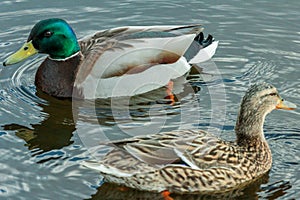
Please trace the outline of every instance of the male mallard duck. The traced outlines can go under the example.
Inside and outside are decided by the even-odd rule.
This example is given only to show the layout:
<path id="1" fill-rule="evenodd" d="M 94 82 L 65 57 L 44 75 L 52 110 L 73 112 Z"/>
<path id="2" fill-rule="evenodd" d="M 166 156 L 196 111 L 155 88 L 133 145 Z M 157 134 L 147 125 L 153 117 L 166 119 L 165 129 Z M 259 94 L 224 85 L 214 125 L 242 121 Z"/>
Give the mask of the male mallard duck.
<path id="1" fill-rule="evenodd" d="M 100 162 L 91 162 L 87 161 L 83 164 L 88 167 L 99 171 L 104 177 L 106 181 L 115 183 L 142 190 L 162 192 L 160 191 L 167 191 L 175 193 L 218 193 L 240 188 L 266 173 L 271 167 L 272 161 L 271 152 L 263 132 L 263 125 L 266 115 L 274 109 L 281 109 L 292 110 L 297 106 L 284 100 L 279 95 L 275 87 L 266 83 L 252 85 L 242 100 L 240 109 L 236 124 L 235 130 L 237 138 L 235 142 L 224 141 L 202 130 L 181 130 L 174 132 L 166 132 L 148 136 L 124 140 L 110 143 L 113 148 Z"/>
<path id="2" fill-rule="evenodd" d="M 205 40 L 200 25 L 172 26 L 148 26 L 142 27 L 134 26 L 122 27 L 99 31 L 93 35 L 82 39 L 78 41 L 74 32 L 67 22 L 61 19 L 47 19 L 39 22 L 33 27 L 27 41 L 20 50 L 8 57 L 3 64 L 4 66 L 17 63 L 36 53 L 44 53 L 49 55 L 40 66 L 36 74 L 35 81 L 36 86 L 44 92 L 53 96 L 60 97 L 77 97 L 89 99 L 122 96 L 130 96 L 147 92 L 166 85 L 170 80 L 175 79 L 187 73 L 190 69 L 190 64 L 202 62 L 211 58 L 214 54 L 218 44 L 210 34 Z"/>

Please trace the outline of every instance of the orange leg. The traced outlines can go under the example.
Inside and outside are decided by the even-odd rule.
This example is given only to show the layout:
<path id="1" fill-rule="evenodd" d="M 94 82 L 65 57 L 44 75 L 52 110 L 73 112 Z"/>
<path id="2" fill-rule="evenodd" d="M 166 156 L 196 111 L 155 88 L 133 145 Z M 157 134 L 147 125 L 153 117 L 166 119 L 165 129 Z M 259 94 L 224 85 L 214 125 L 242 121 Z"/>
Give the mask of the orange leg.
<path id="1" fill-rule="evenodd" d="M 166 86 L 166 95 L 167 93 L 166 99 L 170 99 L 171 103 L 169 104 L 173 105 L 175 102 L 175 98 L 172 92 L 174 83 L 172 82 L 174 81 L 169 81 L 167 85 Z"/>
<path id="2" fill-rule="evenodd" d="M 172 194 L 167 190 L 166 190 L 161 193 L 164 199 L 165 200 L 175 200 L 173 198 L 168 195 Z"/>
<path id="3" fill-rule="evenodd" d="M 118 190 L 122 192 L 126 192 L 125 191 L 129 190 L 129 188 L 124 186 L 121 186 L 117 187 L 117 191 Z"/>

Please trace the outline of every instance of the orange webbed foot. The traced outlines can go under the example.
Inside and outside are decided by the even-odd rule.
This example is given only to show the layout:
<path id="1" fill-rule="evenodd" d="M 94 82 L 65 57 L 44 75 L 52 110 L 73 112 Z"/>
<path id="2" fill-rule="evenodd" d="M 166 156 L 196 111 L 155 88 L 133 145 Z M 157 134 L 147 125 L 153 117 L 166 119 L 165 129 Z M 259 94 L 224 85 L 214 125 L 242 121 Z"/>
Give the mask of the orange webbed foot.
<path id="1" fill-rule="evenodd" d="M 166 92 L 167 96 L 165 98 L 170 100 L 171 101 L 170 105 L 174 105 L 175 101 L 175 98 L 173 93 L 172 92 L 174 83 L 172 82 L 174 81 L 169 81 L 167 85 L 166 86 Z"/>
<path id="2" fill-rule="evenodd" d="M 162 192 L 161 191 L 162 197 L 163 195 L 164 200 L 175 200 L 173 198 L 168 195 L 172 194 L 167 190 L 166 190 Z"/>

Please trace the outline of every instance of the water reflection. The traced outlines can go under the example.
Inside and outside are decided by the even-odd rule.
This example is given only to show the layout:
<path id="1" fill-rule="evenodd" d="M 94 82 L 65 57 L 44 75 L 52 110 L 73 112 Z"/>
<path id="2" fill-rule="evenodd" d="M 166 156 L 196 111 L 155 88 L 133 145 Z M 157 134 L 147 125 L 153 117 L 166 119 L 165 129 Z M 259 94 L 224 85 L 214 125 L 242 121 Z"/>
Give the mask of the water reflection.
<path id="1" fill-rule="evenodd" d="M 268 172 L 255 181 L 244 187 L 228 192 L 220 194 L 210 195 L 201 195 L 197 194 L 193 195 L 187 195 L 171 194 L 170 196 L 175 200 L 193 200 L 212 199 L 210 200 L 219 199 L 230 199 L 234 200 L 247 199 L 258 199 L 259 197 L 257 193 L 260 191 L 261 184 L 267 183 L 269 178 Z M 148 200 L 159 199 L 163 200 L 164 199 L 161 194 L 157 193 L 147 192 L 119 186 L 113 184 L 105 183 L 99 187 L 96 194 L 92 195 L 91 200 L 95 200 L 122 199 L 143 199 Z M 280 186 L 275 189 L 280 190 Z"/>
<path id="2" fill-rule="evenodd" d="M 42 93 L 38 91 L 37 95 L 43 99 L 47 99 L 47 103 L 38 105 L 43 109 L 40 111 L 46 115 L 45 119 L 40 122 L 36 124 L 32 124 L 30 128 L 22 125 L 16 124 L 8 124 L 3 126 L 4 130 L 11 130 L 15 131 L 16 136 L 22 139 L 26 142 L 26 146 L 35 153 L 32 155 L 40 154 L 44 152 L 50 151 L 54 149 L 60 149 L 73 143 L 71 139 L 75 129 L 75 125 L 73 119 L 71 101 L 69 100 L 61 100 L 53 98 Z"/>
<path id="3" fill-rule="evenodd" d="M 20 85 L 16 85 L 16 91 L 22 94 L 21 98 L 32 100 L 37 104 L 36 107 L 41 107 L 40 111 L 43 119 L 37 123 L 26 126 L 15 123 L 2 125 L 4 130 L 15 131 L 15 135 L 25 141 L 28 148 L 35 156 L 56 149 L 61 149 L 73 143 L 72 138 L 74 134 L 78 134 L 83 142 L 88 148 L 99 144 L 101 140 L 101 135 L 104 129 L 105 139 L 119 139 L 134 136 L 131 134 L 126 134 L 126 130 L 134 130 L 139 134 L 146 134 L 140 130 L 145 128 L 147 122 L 153 126 L 150 127 L 159 127 L 159 132 L 162 128 L 152 121 L 153 116 L 159 123 L 164 116 L 175 116 L 180 114 L 180 101 L 184 100 L 188 96 L 189 101 L 197 101 L 197 98 L 193 94 L 200 90 L 200 86 L 191 86 L 187 82 L 186 77 L 174 80 L 174 102 L 171 102 L 166 96 L 166 88 L 161 88 L 148 93 L 129 98 L 101 99 L 95 101 L 83 100 L 85 101 L 66 99 L 58 99 L 38 91 L 34 95 L 26 86 Z M 147 129 L 147 134 L 156 132 L 152 129 Z M 93 145 L 89 144 L 92 140 Z M 97 132 L 100 128 L 102 131 Z"/>
<path id="4" fill-rule="evenodd" d="M 83 1 L 79 4 L 72 4 L 68 1 L 60 1 L 58 6 L 52 2 L 34 0 L 30 1 L 17 0 L 19 1 L 1 1 L 0 23 L 2 28 L 0 35 L 0 56 L 2 60 L 26 40 L 33 23 L 41 19 L 59 16 L 71 22 L 74 28 L 80 37 L 93 33 L 98 30 L 125 25 L 178 24 L 193 23 L 203 23 L 207 31 L 213 33 L 220 42 L 220 46 L 214 59 L 220 70 L 226 85 L 226 112 L 226 124 L 223 128 L 222 136 L 227 139 L 232 133 L 238 107 L 237 103 L 250 82 L 262 80 L 275 84 L 285 97 L 298 105 L 300 96 L 299 87 L 299 1 L 293 1 L 284 4 L 274 3 L 270 1 L 248 2 L 234 1 L 218 4 L 207 1 L 165 1 L 162 6 L 161 1 L 144 2 L 135 0 L 120 4 L 118 1 Z M 49 100 L 49 105 L 38 103 L 31 97 L 25 102 L 27 98 L 15 88 L 21 85 L 32 87 L 31 92 L 36 90 L 33 84 L 37 63 L 31 69 L 26 68 L 37 58 L 29 61 L 19 68 L 25 69 L 16 77 L 21 82 L 16 85 L 11 85 L 12 75 L 16 68 L 0 68 L 0 114 L 1 124 L 16 124 L 10 127 L 6 125 L 6 129 L 15 130 L 18 135 L 29 143 L 35 152 L 42 151 L 48 151 L 45 153 L 62 152 L 66 155 L 54 162 L 50 161 L 41 164 L 35 164 L 37 156 L 30 159 L 27 152 L 20 148 L 21 143 L 9 132 L 2 136 L 2 160 L 0 198 L 5 199 L 50 199 L 57 195 L 62 199 L 83 199 L 96 191 L 99 175 L 95 172 L 78 167 L 80 163 L 73 161 L 79 158 L 86 159 L 86 154 L 80 155 L 85 150 L 76 136 L 76 132 L 87 124 L 93 129 L 92 125 L 106 127 L 106 132 L 114 135 L 112 128 L 116 127 L 110 110 L 105 108 L 82 109 L 80 115 L 85 119 L 79 119 L 78 124 L 72 125 L 73 117 L 69 108 L 65 108 L 60 101 Z M 271 170 L 269 183 L 260 186 L 248 187 L 241 196 L 234 199 L 297 199 L 300 193 L 299 186 L 299 116 L 299 110 L 292 113 L 271 114 L 265 128 L 268 132 L 267 138 L 273 153 L 273 166 Z M 114 186 L 104 184 L 91 199 L 137 199 L 160 199 L 161 195 L 135 191 L 136 195 L 130 190 L 128 194 L 116 191 Z M 148 105 L 140 105 L 140 109 L 132 109 L 130 113 L 135 121 L 131 125 L 139 125 L 143 120 L 147 122 L 147 106 L 152 106 Z M 204 88 L 200 88 L 202 97 L 199 112 L 209 112 L 210 108 L 205 106 L 211 102 Z M 172 128 L 176 128 L 178 104 L 168 111 L 168 117 L 174 117 L 168 125 Z M 206 113 L 201 116 L 201 121 L 192 121 L 190 125 L 203 124 L 207 127 L 212 117 Z M 194 86 L 202 81 L 193 75 L 189 81 Z M 87 122 L 91 110 L 97 116 L 92 123 Z M 177 199 L 190 198 L 199 199 L 199 196 L 183 197 L 176 197 Z M 51 152 L 52 149 L 65 147 L 63 150 Z M 283 134 L 273 139 L 270 135 Z M 115 191 L 122 196 L 114 195 Z M 124 119 L 123 127 L 127 126 Z M 187 100 L 186 104 L 194 102 Z M 287 135 L 295 134 L 292 138 Z M 39 117 L 41 111 L 43 119 Z M 9 190 L 4 191 L 6 185 Z M 46 100 L 50 97 L 41 97 Z M 74 150 L 75 144 L 78 149 Z"/>
<path id="5" fill-rule="evenodd" d="M 73 112 L 76 123 L 76 133 L 80 138 L 85 147 L 89 149 L 98 147 L 101 142 L 114 140 L 118 140 L 130 137 L 152 134 L 158 133 L 159 132 L 177 129 L 180 125 L 193 127 L 192 120 L 199 121 L 199 111 L 196 106 L 199 107 L 198 98 L 195 91 L 200 91 L 200 86 L 191 86 L 186 80 L 186 78 L 182 78 L 174 81 L 173 93 L 175 98 L 172 102 L 168 97 L 164 87 L 158 89 L 138 96 L 106 99 L 99 99 L 95 101 L 81 101 L 73 100 Z M 188 115 L 191 117 L 183 117 Z M 190 123 L 183 123 L 187 121 Z"/>
<path id="6" fill-rule="evenodd" d="M 267 185 L 266 187 L 262 187 L 262 189 L 261 190 L 265 192 L 267 195 L 266 194 L 265 199 L 271 200 L 276 199 L 283 196 L 288 192 L 286 191 L 292 188 L 292 186 L 289 181 L 279 181 L 272 184 Z"/>

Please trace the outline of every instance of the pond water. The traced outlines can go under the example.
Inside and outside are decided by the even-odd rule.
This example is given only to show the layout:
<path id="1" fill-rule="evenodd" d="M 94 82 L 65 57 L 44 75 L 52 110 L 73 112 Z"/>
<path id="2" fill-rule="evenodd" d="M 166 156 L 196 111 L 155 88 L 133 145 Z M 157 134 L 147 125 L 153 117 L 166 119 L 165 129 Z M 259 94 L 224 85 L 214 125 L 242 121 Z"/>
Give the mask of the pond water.
<path id="1" fill-rule="evenodd" d="M 0 67 L 0 199 L 162 199 L 159 194 L 127 190 L 103 182 L 101 177 L 97 172 L 84 168 L 79 164 L 84 160 L 89 160 L 106 153 L 105 147 L 95 149 L 102 140 L 117 139 L 142 134 L 156 133 L 162 131 L 189 128 L 199 128 L 211 131 L 216 135 L 228 140 L 235 140 L 234 127 L 240 100 L 249 85 L 258 81 L 264 81 L 274 84 L 282 96 L 295 104 L 300 105 L 300 91 L 299 87 L 300 37 L 299 13 L 300 1 L 277 3 L 269 1 L 248 2 L 237 0 L 226 3 L 211 1 L 182 0 L 148 1 L 131 0 L 123 1 L 72 1 L 6 0 L 0 2 L 0 60 L 2 61 L 10 54 L 21 46 L 26 39 L 32 26 L 41 19 L 56 17 L 63 18 L 69 22 L 79 38 L 99 30 L 127 25 L 147 25 L 200 23 L 205 25 L 205 33 L 211 33 L 221 43 L 212 61 L 197 65 L 187 78 L 188 82 L 183 83 L 179 82 L 179 91 L 176 96 L 177 102 L 172 106 L 163 100 L 164 90 L 158 90 L 135 98 L 79 102 L 56 99 L 36 91 L 34 83 L 34 75 L 40 62 L 44 59 L 43 55 L 32 58 L 23 63 L 8 67 Z M 236 199 L 300 199 L 300 160 L 299 156 L 300 146 L 300 111 L 274 111 L 267 117 L 264 128 L 266 136 L 273 154 L 273 166 L 270 172 L 260 180 L 234 195 Z M 184 196 L 176 195 L 174 199 L 201 199 L 205 196 Z"/>

